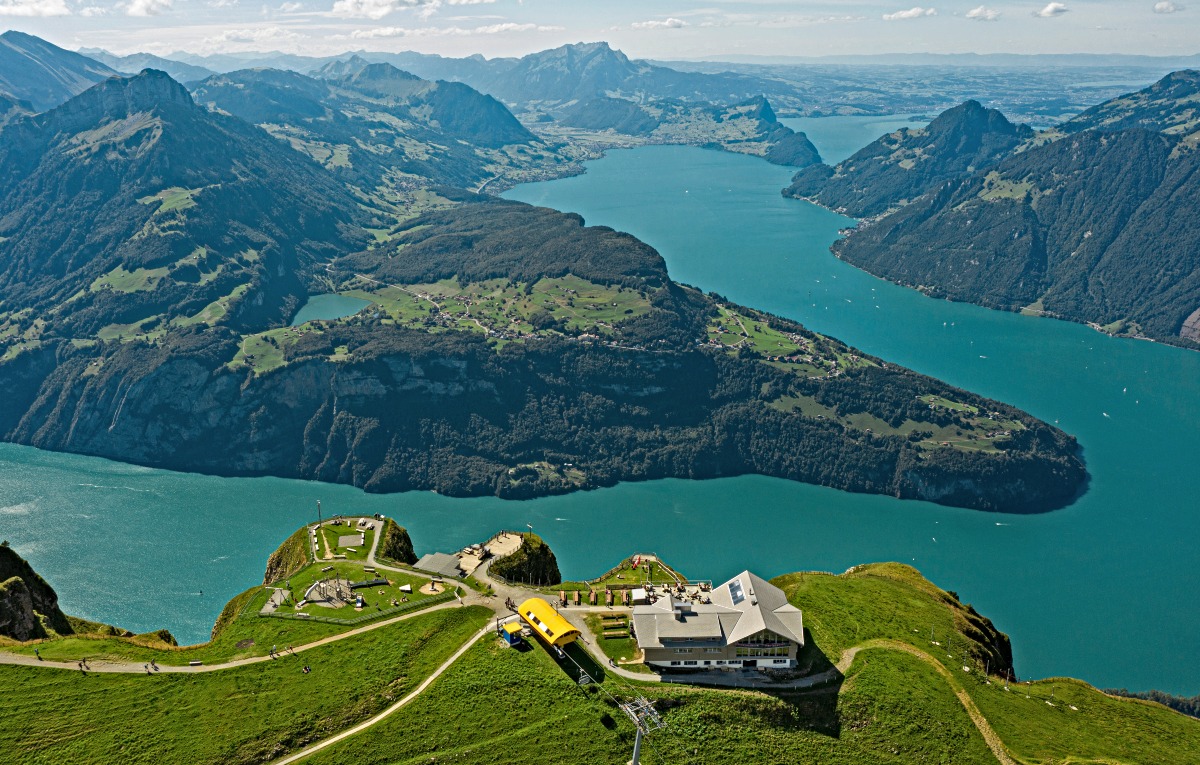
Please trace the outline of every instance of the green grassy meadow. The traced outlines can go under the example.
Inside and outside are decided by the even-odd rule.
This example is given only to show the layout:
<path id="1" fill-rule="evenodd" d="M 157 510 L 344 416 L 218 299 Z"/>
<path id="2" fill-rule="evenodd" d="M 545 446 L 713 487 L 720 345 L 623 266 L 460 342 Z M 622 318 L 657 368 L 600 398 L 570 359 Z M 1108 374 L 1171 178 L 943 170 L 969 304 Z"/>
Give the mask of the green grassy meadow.
<path id="1" fill-rule="evenodd" d="M 506 648 L 490 636 L 482 640 L 418 699 L 373 729 L 311 757 L 313 765 L 451 763 L 526 764 L 532 756 L 545 763 L 621 764 L 628 761 L 633 743 L 633 726 L 607 695 L 623 699 L 642 693 L 656 700 L 667 728 L 652 734 L 641 755 L 646 765 L 692 763 L 716 764 L 836 762 L 841 763 L 987 763 L 995 760 L 951 691 L 932 669 L 906 654 L 881 653 L 860 659 L 852 668 L 840 698 L 829 689 L 791 696 L 707 690 L 680 686 L 634 685 L 610 677 L 601 684 L 604 690 L 579 686 L 539 645 L 526 653 Z"/>
<path id="2" fill-rule="evenodd" d="M 74 763 L 257 763 L 269 760 L 357 723 L 393 703 L 425 678 L 491 617 L 486 609 L 473 607 L 433 612 L 357 636 L 351 649 L 337 643 L 276 660 L 206 674 L 105 674 L 0 665 L 0 694 L 4 699 L 4 714 L 0 716 L 0 761 L 28 765 Z M 306 663 L 313 669 L 310 675 L 300 671 Z"/>

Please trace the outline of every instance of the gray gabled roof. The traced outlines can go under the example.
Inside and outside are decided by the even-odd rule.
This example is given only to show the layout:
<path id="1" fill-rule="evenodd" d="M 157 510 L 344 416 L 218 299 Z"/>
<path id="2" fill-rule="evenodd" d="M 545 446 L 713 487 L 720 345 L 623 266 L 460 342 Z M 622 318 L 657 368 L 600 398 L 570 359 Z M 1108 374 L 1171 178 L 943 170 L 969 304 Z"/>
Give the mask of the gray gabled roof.
<path id="1" fill-rule="evenodd" d="M 804 640 L 802 612 L 788 602 L 785 592 L 747 570 L 713 589 L 710 600 L 715 604 L 741 611 L 743 615 L 726 639 L 730 643 L 738 642 L 766 629 L 788 638 L 803 646 Z M 738 593 L 741 597 L 735 598 Z"/>
<path id="2" fill-rule="evenodd" d="M 804 646 L 803 613 L 788 602 L 783 591 L 749 571 L 745 571 L 713 589 L 710 604 L 678 603 L 670 594 L 660 598 L 653 604 L 634 607 L 632 619 L 639 646 L 643 648 L 663 646 L 663 641 L 686 639 L 695 640 L 716 640 L 726 645 L 739 642 L 766 629 Z M 683 620 L 675 618 L 676 607 L 683 607 Z"/>

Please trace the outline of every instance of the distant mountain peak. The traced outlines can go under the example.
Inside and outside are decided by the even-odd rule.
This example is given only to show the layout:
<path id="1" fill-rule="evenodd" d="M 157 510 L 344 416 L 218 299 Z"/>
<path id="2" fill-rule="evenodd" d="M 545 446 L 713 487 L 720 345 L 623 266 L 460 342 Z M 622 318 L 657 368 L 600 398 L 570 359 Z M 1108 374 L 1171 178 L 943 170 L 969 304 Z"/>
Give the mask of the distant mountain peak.
<path id="1" fill-rule="evenodd" d="M 86 114 L 93 118 L 121 119 L 132 114 L 157 111 L 164 106 L 194 107 L 194 102 L 186 89 L 164 72 L 148 69 L 131 77 L 111 77 L 86 91 L 54 111 L 75 115 Z"/>
<path id="2" fill-rule="evenodd" d="M 972 99 L 949 109 L 936 117 L 926 128 L 927 133 L 933 135 L 951 132 L 988 133 L 1000 133 L 1012 135 L 1019 131 L 1020 127 L 1009 120 L 1000 110 L 986 108 L 979 102 Z"/>
<path id="3" fill-rule="evenodd" d="M 422 78 L 400 69 L 389 63 L 366 63 L 354 76 L 357 80 L 370 81 L 402 80 L 409 81 L 421 81 Z"/>
<path id="4" fill-rule="evenodd" d="M 330 62 L 312 74 L 319 79 L 353 83 L 410 82 L 425 82 L 422 78 L 401 69 L 389 63 L 373 63 L 357 54 L 347 59 Z"/>

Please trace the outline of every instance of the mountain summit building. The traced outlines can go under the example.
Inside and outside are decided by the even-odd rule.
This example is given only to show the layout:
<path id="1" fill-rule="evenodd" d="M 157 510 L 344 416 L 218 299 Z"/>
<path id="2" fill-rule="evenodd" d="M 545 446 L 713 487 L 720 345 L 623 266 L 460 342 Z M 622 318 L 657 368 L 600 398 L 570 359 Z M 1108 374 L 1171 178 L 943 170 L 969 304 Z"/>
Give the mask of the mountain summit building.
<path id="1" fill-rule="evenodd" d="M 748 571 L 744 571 L 728 581 L 712 589 L 708 602 L 696 602 L 665 593 L 652 603 L 633 606 L 632 624 L 638 645 L 644 653 L 646 664 L 659 668 L 679 669 L 756 668 L 790 668 L 796 666 L 798 651 L 805 644 L 802 611 L 790 604 L 782 590 Z"/>

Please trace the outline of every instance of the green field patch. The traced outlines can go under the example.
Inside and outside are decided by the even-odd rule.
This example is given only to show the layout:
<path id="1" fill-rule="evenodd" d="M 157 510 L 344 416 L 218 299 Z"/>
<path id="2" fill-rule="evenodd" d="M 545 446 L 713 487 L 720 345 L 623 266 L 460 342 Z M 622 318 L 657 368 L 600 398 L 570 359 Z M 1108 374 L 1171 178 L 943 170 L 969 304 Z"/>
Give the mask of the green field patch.
<path id="1" fill-rule="evenodd" d="M 119 266 L 93 281 L 89 288 L 90 292 L 96 292 L 106 289 L 124 293 L 129 293 L 154 290 L 162 279 L 166 277 L 169 270 L 166 266 L 152 269 L 140 268 L 130 271 Z"/>
<path id="2" fill-rule="evenodd" d="M 836 411 L 819 403 L 811 396 L 786 395 L 781 397 L 770 403 L 770 407 L 787 412 L 798 412 L 804 416 L 819 419 L 825 419 L 833 421 L 839 421 Z"/>
<path id="3" fill-rule="evenodd" d="M 1043 680 L 1027 684 L 1005 684 L 996 677 L 989 683 L 977 675 L 962 684 L 1008 748 L 1018 759 L 1028 762 L 1060 762 L 1181 763 L 1195 761 L 1200 747 L 1200 722 L 1154 703 L 1110 697 L 1081 681 L 1066 679 Z"/>
<path id="4" fill-rule="evenodd" d="M 177 326 L 191 326 L 200 324 L 215 325 L 226 316 L 231 306 L 249 290 L 249 283 L 236 286 L 230 294 L 217 299 L 193 316 L 175 319 L 172 323 Z"/>
<path id="5" fill-rule="evenodd" d="M 111 341 L 115 340 L 126 341 L 137 338 L 143 338 L 148 336 L 146 326 L 163 318 L 160 313 L 135 322 L 124 324 L 111 324 L 101 328 L 95 336 L 102 341 Z"/>
<path id="6" fill-rule="evenodd" d="M 929 405 L 931 409 L 936 408 L 941 408 L 956 412 L 965 412 L 973 415 L 979 413 L 978 408 L 973 406 L 954 401 L 937 395 L 923 395 L 918 399 Z"/>
<path id="7" fill-rule="evenodd" d="M 537 333 L 557 331 L 561 328 L 574 332 L 610 336 L 618 322 L 644 315 L 651 310 L 650 298 L 644 293 L 632 289 L 600 285 L 570 275 L 560 278 L 540 280 L 532 285 L 514 284 L 500 278 L 461 285 L 456 278 L 428 284 L 385 285 L 363 278 L 356 278 L 340 294 L 371 301 L 383 309 L 392 324 L 432 330 L 440 328 L 484 333 L 497 342 L 510 342 Z"/>
<path id="8" fill-rule="evenodd" d="M 515 486 L 525 482 L 547 482 L 564 487 L 577 487 L 586 484 L 586 473 L 572 464 L 557 464 L 544 461 L 519 464 L 509 469 L 507 474 L 509 486 Z"/>
<path id="9" fill-rule="evenodd" d="M 1022 200 L 1033 188 L 1033 183 L 1026 181 L 1020 182 L 1002 178 L 998 171 L 992 171 L 985 177 L 983 186 L 978 195 L 981 199 L 988 200 L 1004 199 L 1015 200 Z"/>
<path id="10" fill-rule="evenodd" d="M 192 189 L 177 187 L 171 187 L 155 194 L 137 199 L 139 203 L 150 205 L 158 203 L 155 213 L 158 214 L 175 211 L 182 211 L 195 206 L 194 197 L 203 190 L 202 188 Z"/>
<path id="11" fill-rule="evenodd" d="M 346 628 L 318 622 L 262 618 L 257 615 L 269 596 L 269 591 L 261 587 L 254 587 L 233 598 L 226 606 L 219 618 L 212 641 L 191 646 L 170 646 L 142 637 L 125 638 L 94 634 L 71 635 L 5 649 L 31 656 L 36 647 L 45 660 L 74 661 L 85 658 L 92 660 L 147 662 L 153 660 L 162 665 L 185 665 L 192 661 L 200 661 L 209 664 L 267 655 L 272 647 L 297 646 L 343 632 Z"/>
<path id="12" fill-rule="evenodd" d="M 247 368 L 253 369 L 256 374 L 262 374 L 286 365 L 284 350 L 287 346 L 294 345 L 298 339 L 309 332 L 322 332 L 310 324 L 306 324 L 299 327 L 282 327 L 243 337 L 240 348 L 228 365 L 232 369 Z"/>

